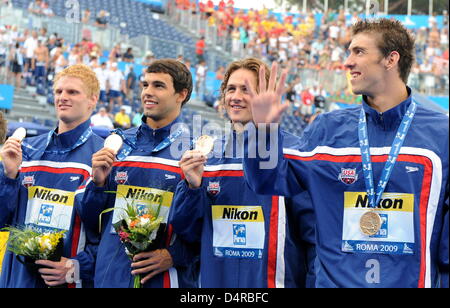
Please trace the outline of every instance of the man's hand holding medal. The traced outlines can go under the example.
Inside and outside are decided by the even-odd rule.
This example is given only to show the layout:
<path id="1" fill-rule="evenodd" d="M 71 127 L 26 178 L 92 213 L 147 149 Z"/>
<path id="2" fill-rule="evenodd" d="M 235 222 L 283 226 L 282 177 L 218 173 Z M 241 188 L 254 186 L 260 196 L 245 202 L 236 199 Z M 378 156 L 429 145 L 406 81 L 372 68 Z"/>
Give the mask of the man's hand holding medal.
<path id="1" fill-rule="evenodd" d="M 214 138 L 207 135 L 203 135 L 197 139 L 194 149 L 189 151 L 186 151 L 183 156 L 179 163 L 188 184 L 191 189 L 199 188 L 201 186 L 202 178 L 204 170 L 204 165 L 207 160 L 207 155 L 213 150 L 214 142 Z"/>

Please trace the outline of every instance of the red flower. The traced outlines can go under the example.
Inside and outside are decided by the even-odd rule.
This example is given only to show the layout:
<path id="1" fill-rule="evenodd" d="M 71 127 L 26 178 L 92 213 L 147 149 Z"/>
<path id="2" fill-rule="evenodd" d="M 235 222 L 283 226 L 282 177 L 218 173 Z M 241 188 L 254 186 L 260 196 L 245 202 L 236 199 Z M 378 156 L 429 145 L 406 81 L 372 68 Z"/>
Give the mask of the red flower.
<path id="1" fill-rule="evenodd" d="M 126 233 L 128 232 L 120 231 L 119 234 L 120 240 L 123 242 L 127 241 L 130 235 L 131 234 Z"/>

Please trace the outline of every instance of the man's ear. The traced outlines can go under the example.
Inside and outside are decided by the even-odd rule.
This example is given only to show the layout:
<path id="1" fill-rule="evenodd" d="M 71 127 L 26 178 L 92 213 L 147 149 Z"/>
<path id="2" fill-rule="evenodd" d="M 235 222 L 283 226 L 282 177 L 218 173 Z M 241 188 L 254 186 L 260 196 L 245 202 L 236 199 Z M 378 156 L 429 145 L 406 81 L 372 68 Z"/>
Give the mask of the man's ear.
<path id="1" fill-rule="evenodd" d="M 89 106 L 92 110 L 93 111 L 95 110 L 98 100 L 98 96 L 96 95 L 92 95 L 92 96 L 89 101 Z"/>
<path id="2" fill-rule="evenodd" d="M 181 90 L 178 94 L 179 94 L 178 100 L 177 98 L 177 103 L 180 103 L 181 104 L 186 98 L 188 94 L 188 90 L 186 89 Z"/>
<path id="3" fill-rule="evenodd" d="M 398 65 L 400 59 L 400 55 L 397 51 L 393 51 L 386 57 L 386 61 L 387 60 L 385 65 L 387 70 L 390 70 Z"/>

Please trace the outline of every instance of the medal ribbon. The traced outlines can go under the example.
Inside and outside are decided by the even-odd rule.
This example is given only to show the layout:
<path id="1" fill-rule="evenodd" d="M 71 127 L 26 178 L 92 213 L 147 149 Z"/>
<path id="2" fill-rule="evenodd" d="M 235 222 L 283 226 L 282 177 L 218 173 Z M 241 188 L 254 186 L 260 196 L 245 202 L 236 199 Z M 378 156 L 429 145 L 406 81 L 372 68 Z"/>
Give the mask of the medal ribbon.
<path id="1" fill-rule="evenodd" d="M 386 187 L 398 156 L 414 116 L 417 108 L 417 105 L 413 100 L 404 116 L 395 136 L 389 155 L 384 167 L 380 180 L 376 189 L 376 195 L 375 192 L 372 165 L 370 155 L 370 150 L 367 129 L 366 117 L 363 107 L 361 110 L 358 127 L 358 133 L 361 152 L 364 176 L 367 194 L 369 199 L 369 207 L 374 208 L 379 204 L 382 195 Z"/>
<path id="2" fill-rule="evenodd" d="M 125 136 L 122 129 L 118 128 L 110 131 L 112 132 L 110 133 L 115 133 L 121 137 L 124 143 L 124 146 L 123 146 L 121 151 L 117 154 L 117 158 L 120 162 L 121 161 L 127 156 L 128 156 L 131 151 L 137 149 L 137 146 L 135 145 L 136 141 L 136 137 L 129 138 Z"/>
<path id="3" fill-rule="evenodd" d="M 121 136 L 125 144 L 122 149 L 117 155 L 117 160 L 121 161 L 130 154 L 132 150 L 136 150 L 137 148 L 136 144 L 137 138 L 135 137 L 130 138 L 126 137 L 121 129 L 117 129 L 112 131 L 112 133 L 115 133 Z M 183 133 L 183 129 L 179 129 L 167 137 L 159 144 L 152 150 L 152 153 L 158 152 L 168 147 Z"/>
<path id="4" fill-rule="evenodd" d="M 41 157 L 45 153 L 49 154 L 62 155 L 70 152 L 83 144 L 90 138 L 93 133 L 92 128 L 88 127 L 85 131 L 79 138 L 75 144 L 69 148 L 62 150 L 45 150 L 49 145 L 51 141 L 52 137 L 55 132 L 56 131 L 52 130 L 48 133 L 47 138 L 46 147 L 45 145 L 44 150 L 40 150 L 35 148 L 29 144 L 24 142 L 22 142 L 22 146 L 27 149 L 40 153 L 39 157 Z M 24 150 L 23 153 L 27 160 L 31 159 L 31 155 L 27 154 Z"/>

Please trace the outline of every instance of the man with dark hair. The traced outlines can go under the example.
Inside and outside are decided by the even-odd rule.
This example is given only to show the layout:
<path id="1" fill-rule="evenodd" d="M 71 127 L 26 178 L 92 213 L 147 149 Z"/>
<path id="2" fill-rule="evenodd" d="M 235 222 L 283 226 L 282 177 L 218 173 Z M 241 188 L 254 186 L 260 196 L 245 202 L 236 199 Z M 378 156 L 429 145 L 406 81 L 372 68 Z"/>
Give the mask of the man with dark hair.
<path id="1" fill-rule="evenodd" d="M 192 86 L 192 76 L 186 65 L 178 61 L 171 59 L 166 59 L 164 60 L 156 60 L 147 68 L 146 72 L 147 74 L 156 73 L 161 73 L 168 74 L 172 78 L 173 84 L 174 89 L 176 94 L 181 94 L 182 90 L 187 90 L 185 99 L 181 103 L 182 106 L 189 101 L 193 90 Z M 145 81 L 144 86 L 145 88 Z"/>
<path id="2" fill-rule="evenodd" d="M 405 84 L 414 58 L 414 40 L 406 28 L 398 21 L 381 19 L 370 21 L 361 21 L 355 24 L 348 57 L 344 64 L 350 72 L 353 92 L 363 96 L 362 106 L 318 115 L 295 146 L 283 149 L 278 128 L 272 128 L 270 132 L 279 134 L 278 165 L 272 169 L 263 169 L 260 164 L 261 158 L 245 157 L 244 168 L 247 182 L 256 192 L 268 194 L 294 195 L 303 190 L 308 190 L 312 198 L 317 220 L 316 232 L 317 236 L 316 287 L 448 287 L 448 231 L 449 165 L 448 161 L 449 127 L 447 116 L 424 108 L 416 103 L 411 94 L 411 89 Z M 251 103 L 254 121 L 262 130 L 265 124 L 279 122 L 288 105 L 280 103 L 286 74 L 284 72 L 277 87 L 273 73 L 267 89 L 264 82 L 258 95 L 253 89 Z M 248 135 L 249 149 L 253 148 L 257 138 L 250 131 Z"/>
<path id="3" fill-rule="evenodd" d="M 397 52 L 400 56 L 398 60 L 398 71 L 400 79 L 406 84 L 413 64 L 415 60 L 414 39 L 409 32 L 406 32 L 401 22 L 385 19 L 381 19 L 374 22 L 362 21 L 357 23 L 353 26 L 352 33 L 353 37 L 359 34 L 367 34 L 369 33 L 374 34 L 378 33 L 375 38 L 375 44 L 379 52 L 380 61 L 384 58 L 388 57 L 393 51 Z"/>
<path id="4" fill-rule="evenodd" d="M 183 138 L 187 138 L 186 143 L 190 145 L 190 138 L 177 127 L 182 106 L 189 100 L 192 89 L 192 78 L 190 73 L 182 63 L 172 59 L 164 59 L 153 62 L 146 71 L 141 96 L 143 110 L 142 125 L 123 132 L 116 132 L 123 137 L 125 145 L 117 155 L 110 148 L 104 148 L 92 156 L 93 169 L 92 183 L 87 186 L 80 213 L 85 225 L 94 231 L 101 227 L 101 240 L 98 251 L 95 273 L 95 287 L 116 287 L 127 288 L 133 286 L 133 275 L 141 275 L 143 287 L 197 287 L 194 259 L 198 252 L 172 233 L 172 227 L 168 225 L 163 234 L 163 243 L 158 249 L 138 254 L 131 261 L 112 226 L 120 220 L 124 206 L 130 202 L 137 202 L 141 205 L 156 209 L 159 204 L 155 200 L 139 196 L 162 195 L 160 215 L 166 223 L 174 192 L 182 174 L 178 164 L 179 157 L 173 157 L 170 146 Z M 113 207 L 114 211 L 101 216 L 101 226 L 99 226 L 99 217 L 104 210 Z M 108 191 L 117 191 L 116 195 L 105 193 Z M 129 193 L 142 190 L 142 194 Z M 124 191 L 126 195 L 119 193 Z"/>

